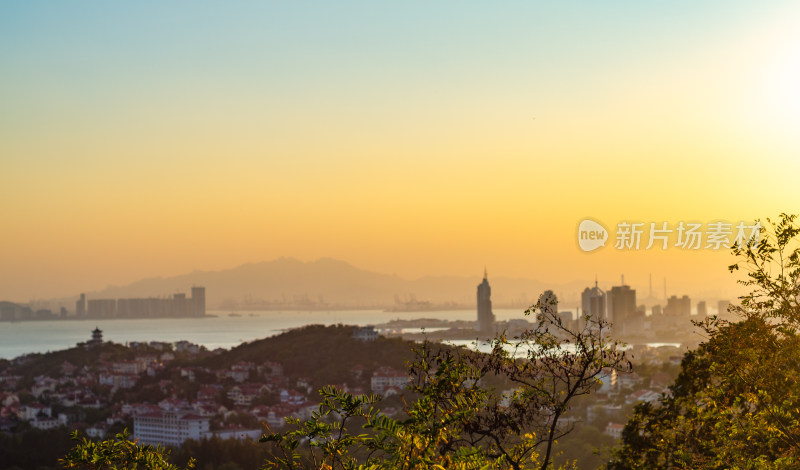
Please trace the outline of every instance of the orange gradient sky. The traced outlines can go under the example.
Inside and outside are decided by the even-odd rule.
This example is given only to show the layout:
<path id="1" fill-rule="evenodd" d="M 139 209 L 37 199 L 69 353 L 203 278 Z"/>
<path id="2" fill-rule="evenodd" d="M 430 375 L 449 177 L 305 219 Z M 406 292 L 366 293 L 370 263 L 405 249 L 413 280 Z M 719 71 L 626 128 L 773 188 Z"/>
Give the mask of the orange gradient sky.
<path id="1" fill-rule="evenodd" d="M 489 275 L 523 277 L 558 283 L 595 277 L 616 281 L 622 273 L 635 288 L 668 277 L 672 295 L 735 288 L 727 251 L 615 251 L 613 242 L 593 253 L 580 252 L 576 240 L 577 223 L 588 216 L 613 229 L 617 222 L 744 221 L 797 211 L 800 188 L 800 8 L 796 2 L 675 2 L 658 6 L 638 2 L 576 3 L 503 2 L 488 4 L 409 2 L 393 5 L 344 1 L 326 5 L 303 3 L 138 2 L 134 4 L 7 2 L 0 6 L 0 267 L 0 299 L 16 301 L 71 295 L 149 277 L 218 269 L 285 256 L 308 260 L 333 256 L 365 269 L 413 278 L 425 275 Z"/>

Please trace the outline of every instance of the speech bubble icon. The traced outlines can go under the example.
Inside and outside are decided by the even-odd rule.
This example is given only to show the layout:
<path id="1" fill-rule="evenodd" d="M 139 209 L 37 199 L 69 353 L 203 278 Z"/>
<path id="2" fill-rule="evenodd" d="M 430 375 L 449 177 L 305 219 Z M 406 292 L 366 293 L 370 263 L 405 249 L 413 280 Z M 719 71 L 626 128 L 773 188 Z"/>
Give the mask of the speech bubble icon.
<path id="1" fill-rule="evenodd" d="M 608 238 L 608 231 L 600 224 L 590 219 L 586 219 L 581 221 L 578 228 L 578 243 L 581 249 L 586 252 L 592 251 L 600 247 L 604 246 Z"/>

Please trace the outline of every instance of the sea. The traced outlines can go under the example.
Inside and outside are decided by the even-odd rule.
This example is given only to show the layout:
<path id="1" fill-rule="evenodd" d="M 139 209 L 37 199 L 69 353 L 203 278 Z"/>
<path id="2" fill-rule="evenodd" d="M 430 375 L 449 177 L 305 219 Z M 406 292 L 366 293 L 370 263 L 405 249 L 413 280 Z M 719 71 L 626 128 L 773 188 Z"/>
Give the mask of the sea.
<path id="1" fill-rule="evenodd" d="M 209 311 L 206 317 L 194 318 L 96 319 L 7 322 L 0 322 L 0 358 L 10 359 L 29 353 L 42 353 L 67 349 L 90 339 L 92 330 L 96 327 L 102 330 L 104 340 L 121 344 L 152 341 L 171 342 L 186 340 L 210 349 L 223 348 L 228 349 L 244 343 L 276 335 L 288 330 L 312 324 L 331 325 L 340 324 L 365 326 L 385 323 L 395 319 L 408 320 L 427 318 L 453 321 L 458 320 L 473 321 L 477 318 L 475 310 L 463 310 L 412 312 L 390 312 L 379 310 L 344 310 L 334 311 Z M 520 309 L 494 309 L 497 320 L 529 319 Z"/>

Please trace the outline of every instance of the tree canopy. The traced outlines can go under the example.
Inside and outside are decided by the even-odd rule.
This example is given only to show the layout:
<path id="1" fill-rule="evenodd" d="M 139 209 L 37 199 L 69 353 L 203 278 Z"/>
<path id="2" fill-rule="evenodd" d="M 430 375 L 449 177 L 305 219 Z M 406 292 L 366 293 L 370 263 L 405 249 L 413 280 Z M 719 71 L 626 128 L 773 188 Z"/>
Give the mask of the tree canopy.
<path id="1" fill-rule="evenodd" d="M 800 232 L 794 215 L 781 214 L 777 222 L 767 219 L 758 239 L 732 248 L 739 261 L 729 267 L 732 273 L 743 272 L 746 276 L 738 282 L 752 289 L 731 311 L 739 316 L 736 322 L 714 317 L 697 323 L 708 339 L 683 357 L 681 373 L 668 394 L 655 404 L 644 403 L 638 406 L 623 432 L 621 445 L 607 469 L 647 469 L 670 468 L 715 469 L 729 468 L 750 469 L 772 469 L 797 468 L 800 460 L 800 312 L 798 305 L 800 290 Z"/>
<path id="2" fill-rule="evenodd" d="M 631 369 L 624 352 L 608 334 L 608 324 L 602 319 L 585 317 L 582 330 L 574 331 L 564 325 L 553 305 L 544 300 L 525 313 L 536 315 L 536 326 L 515 339 L 500 335 L 494 339 L 492 352 L 488 354 L 425 343 L 416 351 L 416 358 L 409 365 L 411 399 L 407 401 L 404 418 L 389 417 L 376 410 L 377 396 L 356 396 L 331 388 L 323 388 L 324 401 L 311 418 L 305 421 L 293 420 L 291 431 L 267 435 L 261 440 L 275 444 L 274 458 L 268 459 L 267 467 L 282 469 L 318 468 L 340 469 L 506 468 L 511 469 L 552 468 L 553 442 L 571 430 L 560 419 L 576 397 L 592 393 L 603 371 Z M 503 392 L 496 385 L 498 380 L 508 385 Z"/>
<path id="3" fill-rule="evenodd" d="M 95 443 L 87 438 L 80 438 L 76 431 L 71 437 L 79 443 L 63 458 L 59 461 L 66 469 L 98 470 L 190 470 L 195 465 L 192 459 L 185 469 L 172 464 L 168 460 L 170 452 L 161 446 L 139 445 L 130 439 L 126 430 L 110 439 Z"/>

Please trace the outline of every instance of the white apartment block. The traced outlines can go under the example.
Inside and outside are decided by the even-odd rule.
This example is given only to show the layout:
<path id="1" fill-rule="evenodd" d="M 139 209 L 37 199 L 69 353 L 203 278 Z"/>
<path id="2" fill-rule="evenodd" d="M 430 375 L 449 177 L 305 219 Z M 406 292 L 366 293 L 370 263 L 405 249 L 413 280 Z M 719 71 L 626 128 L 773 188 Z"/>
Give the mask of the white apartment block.
<path id="1" fill-rule="evenodd" d="M 208 436 L 210 418 L 197 415 L 192 412 L 156 411 L 135 416 L 133 437 L 139 439 L 139 444 L 145 444 L 173 446 L 179 446 L 188 439 L 200 440 Z"/>

